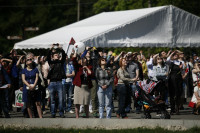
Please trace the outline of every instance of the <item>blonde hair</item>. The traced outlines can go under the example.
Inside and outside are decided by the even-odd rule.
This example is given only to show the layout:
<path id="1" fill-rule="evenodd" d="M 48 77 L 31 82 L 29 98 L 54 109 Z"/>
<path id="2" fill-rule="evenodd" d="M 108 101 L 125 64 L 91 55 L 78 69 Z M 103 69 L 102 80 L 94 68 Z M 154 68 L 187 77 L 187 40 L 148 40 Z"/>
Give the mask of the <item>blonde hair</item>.
<path id="1" fill-rule="evenodd" d="M 28 54 L 27 52 L 26 59 L 30 57 L 31 58 L 33 59 L 34 58 L 34 54 L 30 52 Z"/>

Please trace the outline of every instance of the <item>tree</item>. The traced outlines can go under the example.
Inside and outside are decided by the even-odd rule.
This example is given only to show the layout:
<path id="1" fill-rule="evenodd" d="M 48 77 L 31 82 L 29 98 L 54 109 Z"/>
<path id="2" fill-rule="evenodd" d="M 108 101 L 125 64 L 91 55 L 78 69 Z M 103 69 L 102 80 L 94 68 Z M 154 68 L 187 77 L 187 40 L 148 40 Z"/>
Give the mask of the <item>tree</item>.
<path id="1" fill-rule="evenodd" d="M 18 40 L 7 40 L 7 36 L 10 35 L 22 35 L 23 33 L 23 27 L 33 27 L 37 26 L 41 29 L 37 32 L 25 32 L 25 38 L 23 39 L 27 39 L 35 36 L 67 25 L 73 23 L 77 21 L 77 4 L 75 0 L 62 0 L 42 0 L 38 1 L 32 0 L 0 0 L 0 45 L 2 50 L 6 52 L 10 51 L 10 50 L 17 41 Z M 92 12 L 93 8 L 93 4 L 98 1 L 96 0 L 81 0 L 81 6 L 80 19 L 84 19 L 93 15 L 95 14 Z"/>

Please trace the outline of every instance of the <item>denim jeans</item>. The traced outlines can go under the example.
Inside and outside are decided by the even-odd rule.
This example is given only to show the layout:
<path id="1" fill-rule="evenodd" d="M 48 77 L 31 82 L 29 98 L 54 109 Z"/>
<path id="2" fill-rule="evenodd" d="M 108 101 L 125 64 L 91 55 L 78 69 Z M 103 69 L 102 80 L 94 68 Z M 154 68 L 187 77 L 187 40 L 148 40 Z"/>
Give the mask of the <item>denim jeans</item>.
<path id="1" fill-rule="evenodd" d="M 99 112 L 100 118 L 103 118 L 104 117 L 103 112 L 104 114 L 104 107 L 106 107 L 106 118 L 111 118 L 112 109 L 111 105 L 112 101 L 112 87 L 111 85 L 105 90 L 103 90 L 99 85 L 97 93 L 99 102 Z"/>
<path id="2" fill-rule="evenodd" d="M 66 111 L 70 111 L 72 106 L 72 101 L 71 96 L 72 98 L 73 87 L 72 82 L 65 82 L 63 85 L 63 109 Z M 66 108 L 66 104 L 67 102 L 67 106 Z M 66 97 L 67 94 L 67 99 Z"/>
<path id="3" fill-rule="evenodd" d="M 51 106 L 51 114 L 54 115 L 55 115 L 56 111 L 55 104 L 55 98 L 56 92 L 58 93 L 59 103 L 59 112 L 60 116 L 63 115 L 63 95 L 62 82 L 60 81 L 56 81 L 58 82 L 50 82 L 49 88 L 48 86 L 50 92 Z"/>

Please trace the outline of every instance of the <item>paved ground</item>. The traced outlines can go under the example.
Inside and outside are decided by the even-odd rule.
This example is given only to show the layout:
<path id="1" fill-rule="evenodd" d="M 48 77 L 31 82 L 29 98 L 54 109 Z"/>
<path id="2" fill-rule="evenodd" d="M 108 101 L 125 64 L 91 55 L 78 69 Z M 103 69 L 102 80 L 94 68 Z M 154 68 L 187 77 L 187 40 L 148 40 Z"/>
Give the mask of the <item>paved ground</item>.
<path id="1" fill-rule="evenodd" d="M 141 119 L 142 112 L 141 114 L 135 114 L 134 110 L 129 113 L 128 114 L 128 119 L 117 119 L 115 113 L 112 113 L 112 119 L 101 119 L 92 117 L 91 113 L 89 119 L 85 118 L 76 119 L 74 114 L 67 113 L 65 114 L 65 118 L 60 118 L 58 114 L 58 112 L 56 118 L 50 118 L 51 115 L 48 108 L 47 110 L 47 114 L 43 115 L 44 119 L 33 119 L 23 118 L 23 116 L 22 112 L 11 112 L 11 119 L 1 118 L 0 121 L 0 127 L 10 127 L 15 128 L 13 127 L 20 128 L 26 128 L 24 129 L 31 128 L 64 128 L 69 129 L 73 128 L 77 129 L 83 129 L 87 128 L 96 129 L 131 129 L 140 127 L 153 128 L 160 127 L 165 129 L 174 130 L 185 130 L 194 127 L 200 127 L 200 117 L 192 114 L 192 109 L 187 107 L 188 104 L 184 104 L 185 109 L 180 111 L 180 115 L 172 115 L 170 120 L 162 119 L 161 120 L 159 116 L 155 116 L 157 115 L 156 113 L 152 113 L 152 119 Z M 117 103 L 115 100 L 114 102 L 115 106 Z M 117 108 L 114 109 L 117 110 Z"/>
<path id="2" fill-rule="evenodd" d="M 193 115 L 192 113 L 192 109 L 188 107 L 188 104 L 184 104 L 184 110 L 180 110 L 180 115 L 171 115 L 171 119 L 174 120 L 200 120 L 200 117 L 196 115 Z M 129 119 L 141 119 L 142 111 L 140 114 L 136 114 L 133 109 L 131 112 L 127 114 Z M 9 113 L 11 114 L 11 118 L 23 118 L 23 116 L 22 112 L 13 111 L 13 112 Z M 67 112 L 65 115 L 66 118 L 75 118 L 75 114 L 71 114 Z M 48 109 L 45 111 L 48 112 L 44 115 L 42 116 L 45 118 L 50 118 L 51 114 L 50 115 L 50 110 Z M 155 113 L 151 113 L 152 117 L 152 119 L 160 119 L 160 117 Z M 112 119 L 117 119 L 115 114 L 113 111 L 112 115 Z M 114 101 L 115 106 L 115 110 L 117 110 L 117 103 L 118 102 Z M 91 113 L 90 116 L 90 118 L 94 119 L 94 118 Z M 59 118 L 59 116 L 57 112 L 56 118 Z M 189 101 L 189 100 L 190 99 L 186 100 Z M 82 116 L 82 114 L 79 115 Z M 74 107 L 73 110 L 74 112 Z M 106 113 L 105 111 L 105 113 L 104 116 Z M 14 110 L 16 110 L 15 108 Z"/>

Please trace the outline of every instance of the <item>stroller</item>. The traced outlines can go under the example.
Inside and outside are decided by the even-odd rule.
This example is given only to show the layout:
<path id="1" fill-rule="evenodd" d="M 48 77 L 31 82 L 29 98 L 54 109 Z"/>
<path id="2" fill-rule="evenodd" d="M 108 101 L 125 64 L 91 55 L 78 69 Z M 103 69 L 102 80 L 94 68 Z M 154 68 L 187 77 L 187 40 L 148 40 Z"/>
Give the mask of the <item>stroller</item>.
<path id="1" fill-rule="evenodd" d="M 137 85 L 138 86 L 136 91 L 135 92 L 135 96 L 138 100 L 138 104 L 142 106 L 143 106 L 144 111 L 144 115 L 141 116 L 141 118 L 146 119 L 151 119 L 151 112 L 156 112 L 160 114 L 161 114 L 160 117 L 162 119 L 170 119 L 170 115 L 166 109 L 167 107 L 162 99 L 160 95 L 159 94 L 156 98 L 153 94 L 160 89 L 160 91 L 162 91 L 161 87 L 157 87 L 160 86 L 162 83 L 162 81 L 158 81 L 158 82 L 147 80 L 143 80 L 145 81 L 139 81 Z"/>

